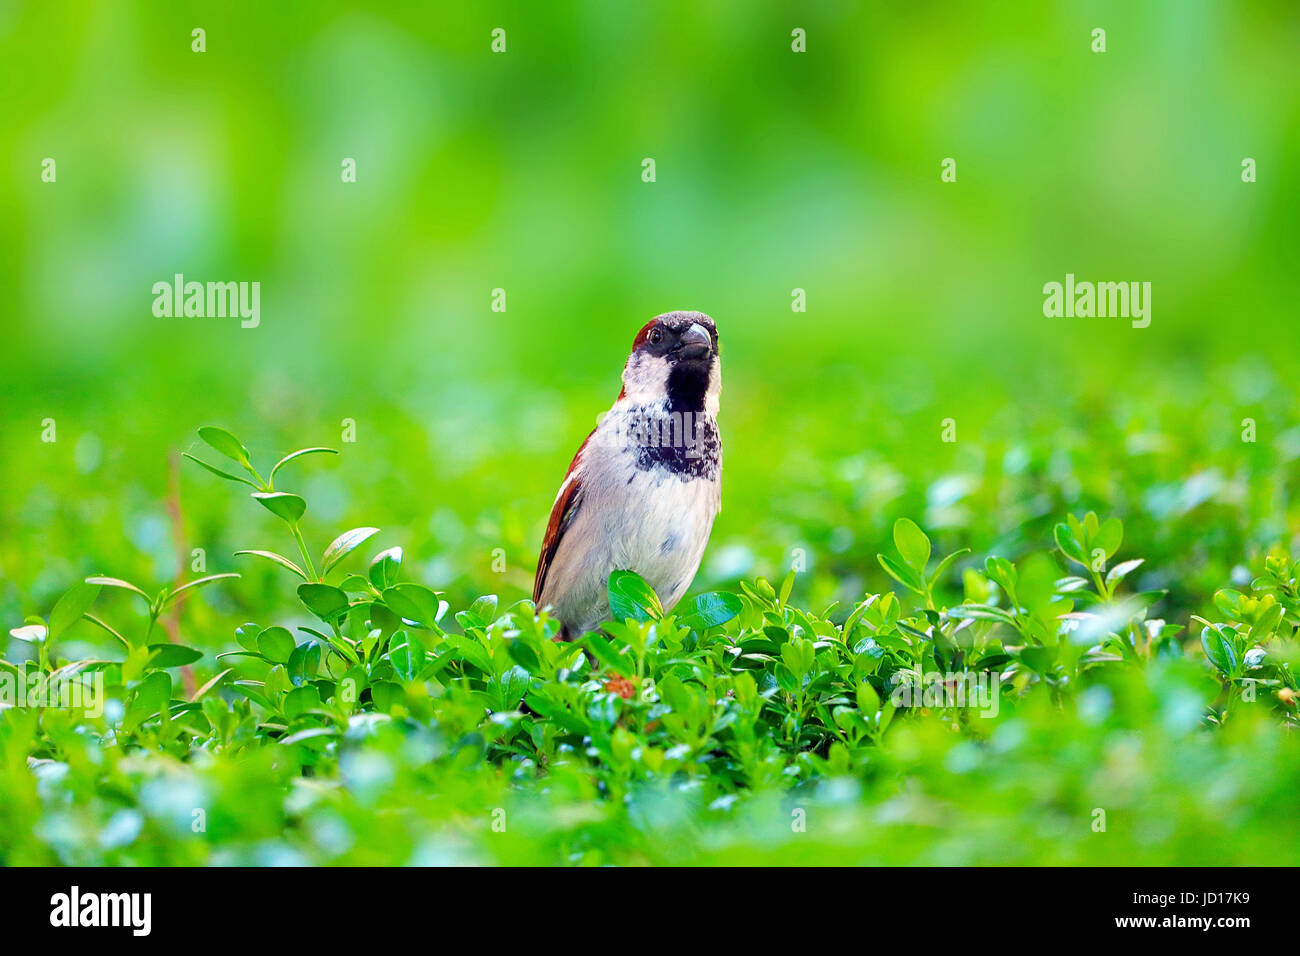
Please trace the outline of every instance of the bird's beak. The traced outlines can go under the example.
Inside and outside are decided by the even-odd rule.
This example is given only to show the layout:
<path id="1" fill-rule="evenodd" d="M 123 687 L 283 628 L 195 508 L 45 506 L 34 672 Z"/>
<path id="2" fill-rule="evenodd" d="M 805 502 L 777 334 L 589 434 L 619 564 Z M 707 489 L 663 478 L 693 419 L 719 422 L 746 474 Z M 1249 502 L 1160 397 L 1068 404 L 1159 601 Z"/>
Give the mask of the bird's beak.
<path id="1" fill-rule="evenodd" d="M 681 336 L 680 343 L 676 350 L 682 358 L 699 358 L 708 355 L 712 350 L 712 338 L 708 330 L 698 323 L 693 323 Z"/>

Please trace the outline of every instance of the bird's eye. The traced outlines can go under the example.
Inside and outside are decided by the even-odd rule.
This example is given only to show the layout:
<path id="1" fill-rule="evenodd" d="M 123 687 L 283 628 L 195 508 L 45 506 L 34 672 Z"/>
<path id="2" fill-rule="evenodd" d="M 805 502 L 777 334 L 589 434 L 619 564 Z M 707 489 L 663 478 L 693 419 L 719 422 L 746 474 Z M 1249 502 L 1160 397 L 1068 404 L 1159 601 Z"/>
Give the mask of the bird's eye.
<path id="1" fill-rule="evenodd" d="M 662 331 L 658 328 L 653 328 L 648 337 L 650 343 L 657 346 L 662 340 L 663 336 Z"/>

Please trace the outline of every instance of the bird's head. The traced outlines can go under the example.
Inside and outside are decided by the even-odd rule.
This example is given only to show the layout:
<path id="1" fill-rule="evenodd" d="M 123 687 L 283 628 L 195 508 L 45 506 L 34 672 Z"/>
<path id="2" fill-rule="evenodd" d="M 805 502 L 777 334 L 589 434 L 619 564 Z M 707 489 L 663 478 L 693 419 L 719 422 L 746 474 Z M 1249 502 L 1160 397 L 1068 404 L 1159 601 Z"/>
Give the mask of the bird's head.
<path id="1" fill-rule="evenodd" d="M 650 404 L 666 401 L 673 411 L 716 414 L 720 383 L 719 338 L 713 319 L 701 312 L 678 311 L 661 314 L 650 321 L 638 332 L 622 376 L 623 389 L 618 398 L 638 404 Z"/>

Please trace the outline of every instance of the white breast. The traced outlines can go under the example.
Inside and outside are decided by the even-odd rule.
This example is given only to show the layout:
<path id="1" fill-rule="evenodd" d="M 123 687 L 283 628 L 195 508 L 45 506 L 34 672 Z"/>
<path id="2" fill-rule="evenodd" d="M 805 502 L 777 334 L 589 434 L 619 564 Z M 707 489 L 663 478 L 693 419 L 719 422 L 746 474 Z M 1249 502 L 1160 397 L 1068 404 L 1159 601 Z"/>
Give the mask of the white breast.
<path id="1" fill-rule="evenodd" d="M 546 580 L 540 603 L 554 605 L 559 616 L 578 635 L 609 619 L 607 585 L 609 574 L 616 569 L 636 571 L 654 588 L 666 611 L 674 607 L 689 587 L 699 566 L 720 502 L 720 477 L 694 477 L 686 480 L 663 467 L 638 468 L 636 448 L 614 447 L 611 438 L 619 424 L 611 413 L 593 435 L 580 472 L 582 504 L 560 543 Z M 591 448 L 604 440 L 610 443 Z"/>

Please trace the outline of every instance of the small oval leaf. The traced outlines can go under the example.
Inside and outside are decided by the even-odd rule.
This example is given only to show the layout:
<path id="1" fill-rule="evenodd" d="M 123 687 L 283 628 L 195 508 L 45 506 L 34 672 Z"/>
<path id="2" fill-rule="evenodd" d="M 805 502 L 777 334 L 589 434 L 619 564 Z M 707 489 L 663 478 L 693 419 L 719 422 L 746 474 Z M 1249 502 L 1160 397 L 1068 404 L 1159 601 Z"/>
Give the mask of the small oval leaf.
<path id="1" fill-rule="evenodd" d="M 198 429 L 198 435 L 207 445 L 224 456 L 246 467 L 250 465 L 249 452 L 233 434 L 217 426 L 205 426 Z"/>
<path id="2" fill-rule="evenodd" d="M 306 509 L 306 501 L 300 496 L 292 493 L 282 492 L 256 492 L 251 495 L 269 511 L 292 525 L 296 524 L 302 517 Z"/>
<path id="3" fill-rule="evenodd" d="M 339 588 L 323 584 L 307 583 L 298 586 L 297 592 L 303 603 L 316 615 L 327 622 L 337 619 L 347 612 L 349 605 L 348 594 Z"/>
<path id="4" fill-rule="evenodd" d="M 378 532 L 379 528 L 362 527 L 349 530 L 338 536 L 326 549 L 323 555 L 321 573 L 322 577 L 344 557 L 361 544 Z"/>
<path id="5" fill-rule="evenodd" d="M 258 650 L 265 658 L 276 663 L 287 663 L 297 644 L 292 635 L 285 627 L 274 625 L 263 630 L 258 636 L 257 642 Z"/>
<path id="6" fill-rule="evenodd" d="M 931 555 L 931 545 L 928 538 L 916 523 L 904 517 L 896 520 L 893 529 L 894 542 L 905 563 L 917 571 L 923 573 Z"/>
<path id="7" fill-rule="evenodd" d="M 723 624 L 737 616 L 743 608 L 741 599 L 734 594 L 727 592 L 709 592 L 696 596 L 692 609 L 678 616 L 678 623 L 696 630 L 702 630 Z"/>
<path id="8" fill-rule="evenodd" d="M 389 658 L 397 675 L 406 680 L 413 680 L 423 668 L 425 660 L 425 651 L 419 640 L 404 630 L 399 630 L 392 637 L 389 649 Z"/>
<path id="9" fill-rule="evenodd" d="M 296 574 L 305 581 L 308 577 L 298 566 L 288 559 L 283 556 L 276 553 L 262 550 L 242 550 L 234 553 L 237 555 L 250 555 L 257 556 L 286 568 Z"/>
<path id="10" fill-rule="evenodd" d="M 100 592 L 102 585 L 86 582 L 79 582 L 67 590 L 55 604 L 49 619 L 49 636 L 52 641 L 85 614 Z"/>
<path id="11" fill-rule="evenodd" d="M 401 566 L 403 557 L 402 547 L 393 547 L 379 553 L 371 561 L 368 572 L 369 579 L 376 588 L 382 590 L 394 584 Z"/>
<path id="12" fill-rule="evenodd" d="M 440 602 L 435 592 L 428 588 L 415 583 L 407 582 L 387 587 L 383 592 L 383 599 L 388 608 L 402 618 L 431 628 L 436 623 L 439 613 Z"/>
<path id="13" fill-rule="evenodd" d="M 617 621 L 623 621 L 630 618 L 642 621 L 657 620 L 663 616 L 663 608 L 657 595 L 647 582 L 634 572 L 626 570 L 616 570 L 610 574 L 608 581 L 609 600 L 612 617 Z"/>
<path id="14" fill-rule="evenodd" d="M 200 650 L 180 644 L 162 643 L 148 646 L 151 656 L 147 666 L 151 668 L 168 668 L 182 666 L 193 663 L 202 658 L 203 654 Z"/>

